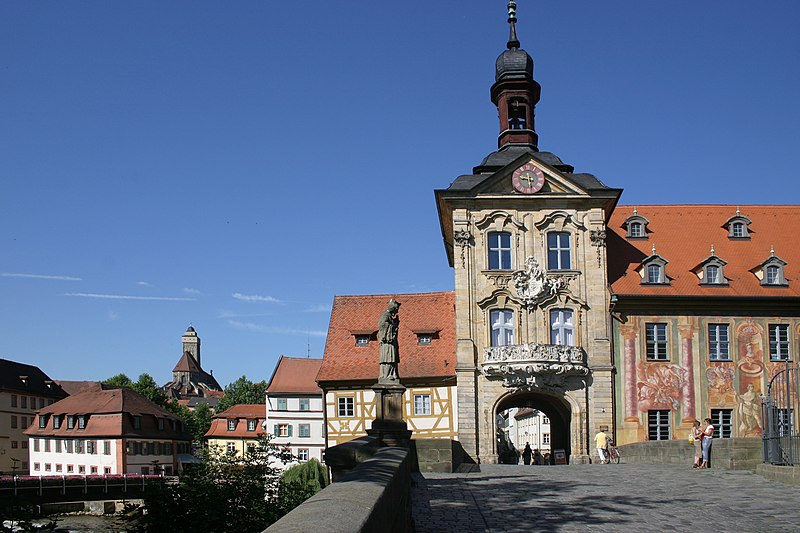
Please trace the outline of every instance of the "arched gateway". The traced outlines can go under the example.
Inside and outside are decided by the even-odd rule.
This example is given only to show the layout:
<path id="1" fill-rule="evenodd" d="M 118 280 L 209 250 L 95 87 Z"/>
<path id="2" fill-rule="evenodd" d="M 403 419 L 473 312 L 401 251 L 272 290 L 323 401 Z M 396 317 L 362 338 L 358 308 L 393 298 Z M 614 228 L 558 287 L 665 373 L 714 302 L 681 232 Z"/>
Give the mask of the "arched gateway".
<path id="1" fill-rule="evenodd" d="M 460 176 L 446 189 L 435 191 L 445 248 L 455 275 L 458 409 L 458 436 L 466 453 L 479 462 L 498 462 L 496 415 L 508 407 L 530 407 L 544 412 L 553 423 L 553 448 L 564 449 L 572 462 L 588 461 L 591 450 L 589 438 L 603 426 L 613 427 L 611 327 L 609 321 L 610 297 L 608 289 L 606 257 L 606 224 L 622 191 L 608 187 L 590 174 L 580 174 L 552 153 L 539 151 L 533 111 L 540 98 L 540 86 L 533 78 L 533 59 L 520 46 L 516 33 L 516 3 L 509 3 L 510 34 L 506 50 L 498 57 L 491 98 L 500 119 L 498 150 L 488 155 L 469 175 Z"/>
<path id="2" fill-rule="evenodd" d="M 521 427 L 512 444 L 520 452 L 526 443 L 531 443 L 531 447 L 546 452 L 551 453 L 556 450 L 563 450 L 567 458 L 571 456 L 572 444 L 571 439 L 572 413 L 571 404 L 556 395 L 551 395 L 539 392 L 513 392 L 501 397 L 497 403 L 494 420 L 497 426 L 502 418 L 501 413 L 520 413 L 526 410 L 535 414 L 544 415 L 531 417 L 538 422 L 538 426 L 542 427 L 542 417 L 544 421 L 544 430 L 540 429 L 538 435 L 535 427 L 532 431 L 522 431 Z M 501 462 L 499 449 L 500 441 L 496 437 L 494 455 L 498 455 L 498 462 Z M 495 434 L 501 433 L 501 428 L 495 428 Z"/>

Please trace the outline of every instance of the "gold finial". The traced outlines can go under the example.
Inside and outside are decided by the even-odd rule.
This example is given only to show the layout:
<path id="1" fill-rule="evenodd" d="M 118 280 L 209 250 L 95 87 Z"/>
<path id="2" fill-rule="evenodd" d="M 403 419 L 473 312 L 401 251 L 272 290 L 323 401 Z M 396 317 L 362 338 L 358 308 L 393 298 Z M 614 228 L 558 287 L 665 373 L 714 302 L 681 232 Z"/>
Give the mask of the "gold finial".
<path id="1" fill-rule="evenodd" d="M 710 252 L 713 257 L 715 254 L 715 248 L 713 244 L 712 243 Z"/>
<path id="2" fill-rule="evenodd" d="M 654 242 L 651 249 L 652 255 L 656 255 L 656 246 Z"/>
<path id="3" fill-rule="evenodd" d="M 633 214 L 634 216 L 638 214 L 638 211 L 636 207 L 634 207 Z"/>
<path id="4" fill-rule="evenodd" d="M 739 216 L 740 214 L 740 208 L 741 207 L 737 206 L 736 215 Z"/>
<path id="5" fill-rule="evenodd" d="M 774 245 L 772 245 L 771 248 L 771 257 L 774 257 L 775 256 Z"/>

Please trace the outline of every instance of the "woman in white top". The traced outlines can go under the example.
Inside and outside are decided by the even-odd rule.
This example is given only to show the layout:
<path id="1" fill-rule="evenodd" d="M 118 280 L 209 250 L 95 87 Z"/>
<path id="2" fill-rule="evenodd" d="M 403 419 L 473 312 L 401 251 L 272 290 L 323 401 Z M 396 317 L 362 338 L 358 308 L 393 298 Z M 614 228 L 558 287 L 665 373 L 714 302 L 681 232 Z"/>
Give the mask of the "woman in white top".
<path id="1" fill-rule="evenodd" d="M 702 458 L 703 460 L 699 468 L 710 468 L 710 461 L 714 427 L 710 418 L 703 419 L 707 425 L 707 426 L 703 432 L 702 447 Z"/>

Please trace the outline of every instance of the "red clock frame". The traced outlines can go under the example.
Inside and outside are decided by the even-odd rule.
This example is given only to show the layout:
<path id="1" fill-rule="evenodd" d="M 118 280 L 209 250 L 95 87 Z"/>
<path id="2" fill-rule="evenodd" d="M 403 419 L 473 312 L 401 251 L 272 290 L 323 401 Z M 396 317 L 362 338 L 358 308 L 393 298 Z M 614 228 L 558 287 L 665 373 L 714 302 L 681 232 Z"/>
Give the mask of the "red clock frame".
<path id="1" fill-rule="evenodd" d="M 535 165 L 529 162 L 516 169 L 512 176 L 512 184 L 516 190 L 524 194 L 530 194 L 538 192 L 543 186 L 545 181 L 544 172 Z"/>

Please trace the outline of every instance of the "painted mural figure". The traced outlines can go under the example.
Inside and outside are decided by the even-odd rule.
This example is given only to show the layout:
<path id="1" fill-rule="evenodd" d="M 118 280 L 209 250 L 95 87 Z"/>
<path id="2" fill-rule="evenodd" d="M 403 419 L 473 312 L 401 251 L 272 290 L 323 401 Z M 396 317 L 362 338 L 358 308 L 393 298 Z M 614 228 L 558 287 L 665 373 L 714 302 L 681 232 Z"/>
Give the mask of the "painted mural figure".
<path id="1" fill-rule="evenodd" d="M 760 435 L 760 426 L 759 422 L 760 412 L 760 400 L 759 395 L 755 392 L 753 384 L 748 384 L 746 393 L 737 396 L 737 415 L 740 422 L 739 429 L 740 433 L 744 436 Z"/>
<path id="2" fill-rule="evenodd" d="M 393 299 L 390 299 L 387 308 L 383 313 L 379 321 L 378 339 L 380 343 L 380 350 L 379 361 L 380 367 L 379 382 L 399 382 L 398 368 L 399 362 L 399 354 L 397 337 L 399 325 L 399 311 L 400 303 Z"/>

